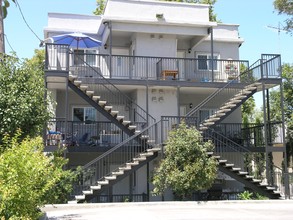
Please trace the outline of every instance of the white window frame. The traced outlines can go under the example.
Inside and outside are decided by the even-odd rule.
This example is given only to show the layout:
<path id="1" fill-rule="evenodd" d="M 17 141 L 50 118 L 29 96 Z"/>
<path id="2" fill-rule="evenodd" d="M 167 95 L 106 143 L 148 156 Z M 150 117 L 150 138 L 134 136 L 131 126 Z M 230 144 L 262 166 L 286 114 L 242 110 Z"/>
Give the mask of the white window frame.
<path id="1" fill-rule="evenodd" d="M 212 71 L 212 68 L 210 64 L 211 64 L 211 53 L 200 52 L 196 52 L 197 66 L 197 70 L 200 71 Z M 214 65 L 214 71 L 219 71 L 219 66 L 220 66 L 218 62 L 216 61 L 220 59 L 220 57 L 219 53 L 215 53 L 213 54 L 214 58 L 214 62 L 216 65 L 216 69 Z M 206 67 L 207 67 L 206 69 L 202 68 L 199 68 L 200 66 L 199 56 L 206 56 Z M 203 58 L 202 60 L 204 60 Z"/>
<path id="2" fill-rule="evenodd" d="M 94 120 L 90 120 L 93 121 L 97 121 L 97 112 L 95 108 L 94 107 L 86 106 L 81 106 L 75 105 L 77 106 L 72 106 L 72 121 L 74 121 L 74 109 L 79 108 L 84 109 L 83 121 L 79 121 L 82 122 L 86 122 L 86 118 L 84 117 L 86 117 L 85 113 L 86 109 L 90 109 L 94 110 Z"/>
<path id="3" fill-rule="evenodd" d="M 74 49 L 74 53 L 73 53 L 74 55 L 73 64 L 76 65 L 82 65 L 77 61 L 80 59 L 74 59 L 76 58 L 75 56 L 82 56 L 82 60 L 84 60 L 90 65 L 95 67 L 99 65 L 98 64 L 97 57 L 99 56 L 94 56 L 94 60 L 89 60 L 89 54 L 93 54 L 94 55 L 98 54 L 97 51 L 98 50 L 82 49 Z"/>

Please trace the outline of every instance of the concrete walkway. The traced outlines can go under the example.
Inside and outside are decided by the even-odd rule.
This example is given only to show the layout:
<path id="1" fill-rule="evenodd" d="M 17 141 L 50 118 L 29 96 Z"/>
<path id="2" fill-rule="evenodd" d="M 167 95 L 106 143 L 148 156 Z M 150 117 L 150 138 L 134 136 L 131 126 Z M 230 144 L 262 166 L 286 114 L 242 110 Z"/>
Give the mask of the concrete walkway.
<path id="1" fill-rule="evenodd" d="M 51 205 L 46 205 L 43 209 L 46 213 L 47 219 L 52 220 L 92 220 L 96 219 L 119 220 L 129 220 L 133 219 L 144 220 L 191 220 L 195 219 L 202 220 L 266 220 L 293 220 L 293 200 L 277 200 L 279 201 L 266 200 L 262 201 L 220 201 L 198 202 L 160 202 L 138 203 L 131 203 L 77 204 Z"/>

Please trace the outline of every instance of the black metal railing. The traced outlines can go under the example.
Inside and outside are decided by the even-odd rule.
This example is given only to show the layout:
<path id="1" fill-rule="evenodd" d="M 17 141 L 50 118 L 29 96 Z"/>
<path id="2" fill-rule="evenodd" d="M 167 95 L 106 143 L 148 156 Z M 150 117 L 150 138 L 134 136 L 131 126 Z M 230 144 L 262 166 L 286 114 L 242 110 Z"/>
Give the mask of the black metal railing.
<path id="1" fill-rule="evenodd" d="M 216 59 L 180 58 L 168 57 L 133 56 L 119 55 L 95 54 L 89 52 L 83 52 L 71 51 L 66 45 L 50 44 L 46 44 L 46 71 L 52 71 L 69 70 L 83 75 L 86 77 L 94 77 L 98 71 L 103 77 L 113 79 L 159 80 L 174 79 L 184 81 L 209 82 L 227 82 L 232 80 L 235 82 L 241 82 L 235 79 L 243 69 L 248 69 L 250 63 L 246 60 Z M 87 67 L 91 65 L 91 69 Z"/>
<path id="2" fill-rule="evenodd" d="M 235 87 L 234 82 L 240 82 L 248 85 L 256 82 L 261 79 L 266 78 L 280 78 L 279 68 L 280 69 L 280 55 L 263 55 L 261 56 L 269 60 L 265 60 L 261 59 L 248 68 L 243 66 L 237 76 L 236 74 L 234 79 L 229 81 L 226 85 L 221 88 L 216 90 L 205 99 L 199 104 L 187 113 L 186 116 L 193 116 L 198 115 L 198 112 L 202 109 L 208 108 L 213 102 L 212 106 L 216 105 L 222 107 L 228 101 L 236 94 L 244 90 L 245 88 L 242 89 L 238 87 Z"/>
<path id="3" fill-rule="evenodd" d="M 94 54 L 74 54 L 74 51 L 71 51 L 68 46 L 62 45 L 50 44 L 46 44 L 46 63 L 46 68 L 51 71 L 60 69 L 69 70 L 79 78 L 76 80 L 81 80 L 83 84 L 88 86 L 88 90 L 94 91 L 96 95 L 100 96 L 101 100 L 107 101 L 107 105 L 112 105 L 119 108 L 115 110 L 120 110 L 120 114 L 125 112 L 125 120 L 135 121 L 141 123 L 145 123 L 144 127 L 155 122 L 155 119 L 149 114 L 140 106 L 130 98 L 131 94 L 127 95 L 120 90 L 106 78 L 103 76 L 104 72 L 100 72 L 100 66 L 93 65 L 93 61 L 100 55 Z M 59 67 L 56 63 L 51 60 L 59 59 L 58 55 L 61 56 L 62 60 L 67 60 Z M 57 53 L 60 49 L 64 50 L 64 54 Z M 53 59 L 50 55 L 57 56 Z M 75 67 L 70 67 L 71 62 Z"/>
<path id="4" fill-rule="evenodd" d="M 171 117 L 162 117 L 162 120 L 144 129 L 138 134 L 134 135 L 112 148 L 95 159 L 87 164 L 83 166 L 83 179 L 81 184 L 83 185 L 83 190 L 89 189 L 91 185 L 96 185 L 97 181 L 102 179 L 106 176 L 110 175 L 114 171 L 118 171 L 119 167 L 123 166 L 128 162 L 132 162 L 133 158 L 138 157 L 141 152 L 145 152 L 148 148 L 160 147 L 163 151 L 163 144 L 168 137 L 170 131 L 174 128 L 179 125 L 183 119 L 187 124 L 187 125 L 194 126 L 196 125 L 196 118 L 192 118 L 169 116 Z"/>
<path id="5" fill-rule="evenodd" d="M 282 189 L 284 186 L 284 174 L 281 168 L 277 167 L 272 164 L 265 166 L 266 162 L 264 153 L 257 153 L 253 152 L 246 147 L 232 140 L 217 132 L 213 129 L 210 128 L 204 132 L 203 135 L 204 140 L 210 140 L 214 143 L 215 147 L 215 155 L 219 155 L 222 159 L 226 159 L 229 163 L 234 164 L 234 167 L 240 168 L 244 171 L 248 171 L 250 175 L 254 175 L 256 179 L 261 179 L 263 182 L 276 187 L 276 191 L 280 191 L 283 192 Z M 261 166 L 262 170 L 255 170 L 256 166 L 261 162 Z M 269 169 L 269 172 L 265 172 L 265 167 Z M 255 154 L 259 154 L 255 157 L 253 155 Z"/>
<path id="6" fill-rule="evenodd" d="M 63 145 L 68 147 L 75 146 L 96 146 L 100 147 L 103 146 L 112 147 L 116 145 L 129 137 L 129 136 L 120 129 L 113 123 L 109 121 L 89 121 L 85 122 L 75 121 L 67 121 L 64 119 L 56 119 L 48 122 L 47 129 L 48 129 L 47 133 L 46 142 L 47 146 L 54 146 Z"/>

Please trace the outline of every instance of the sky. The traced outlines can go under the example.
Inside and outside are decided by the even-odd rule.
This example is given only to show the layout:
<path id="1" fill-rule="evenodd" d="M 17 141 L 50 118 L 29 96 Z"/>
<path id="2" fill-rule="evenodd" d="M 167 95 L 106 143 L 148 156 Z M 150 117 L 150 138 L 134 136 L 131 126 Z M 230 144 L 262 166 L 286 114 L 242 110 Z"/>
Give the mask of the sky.
<path id="1" fill-rule="evenodd" d="M 219 20 L 224 23 L 239 24 L 239 34 L 245 41 L 240 48 L 240 59 L 244 60 L 248 60 L 252 63 L 260 58 L 261 54 L 282 54 L 282 63 L 289 63 L 293 64 L 293 37 L 280 30 L 280 34 L 277 29 L 268 27 L 268 26 L 277 27 L 285 20 L 286 16 L 280 16 L 274 9 L 273 4 L 273 0 L 217 0 L 215 7 L 215 12 Z M 44 39 L 43 30 L 47 25 L 47 16 L 49 12 L 71 13 L 78 14 L 92 14 L 96 7 L 96 0 L 18 0 L 20 7 L 16 7 L 12 2 L 8 12 L 8 16 L 4 21 L 4 27 L 6 38 L 6 43 L 5 48 L 7 53 L 15 50 L 19 58 L 30 58 L 34 55 L 34 50 L 39 48 L 40 39 Z M 38 39 L 27 26 L 22 17 L 19 9 L 21 9 L 26 21 L 38 37 Z"/>

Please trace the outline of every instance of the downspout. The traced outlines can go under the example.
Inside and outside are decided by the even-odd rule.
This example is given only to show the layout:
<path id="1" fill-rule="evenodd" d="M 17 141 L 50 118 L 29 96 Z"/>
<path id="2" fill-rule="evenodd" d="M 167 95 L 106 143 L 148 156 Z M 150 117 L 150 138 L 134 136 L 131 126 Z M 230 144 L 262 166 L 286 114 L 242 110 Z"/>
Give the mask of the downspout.
<path id="1" fill-rule="evenodd" d="M 110 31 L 109 42 L 110 46 L 109 44 L 109 49 L 110 51 L 109 50 L 110 58 L 110 68 L 109 66 L 110 74 L 110 80 L 112 77 L 112 23 L 110 20 L 108 23 L 108 27 Z"/>
<path id="2" fill-rule="evenodd" d="M 214 42 L 212 41 L 214 41 L 213 37 L 214 39 L 213 32 L 213 27 L 209 27 L 211 28 L 208 28 L 208 32 L 211 36 L 211 59 L 212 63 L 211 61 L 212 75 L 212 82 L 214 82 Z"/>

